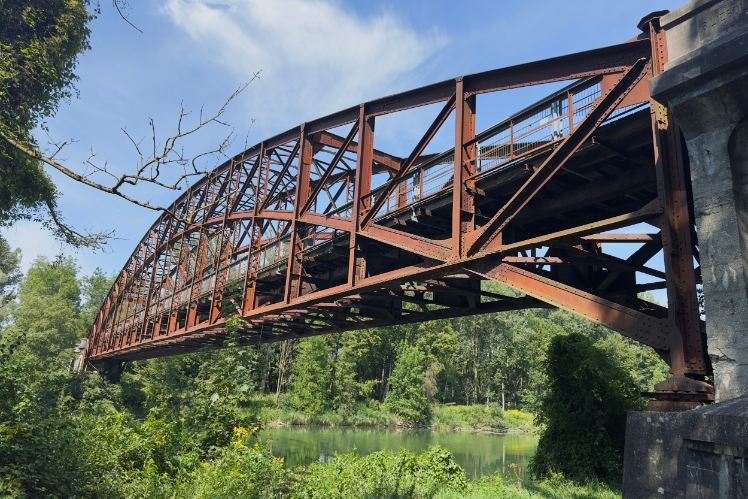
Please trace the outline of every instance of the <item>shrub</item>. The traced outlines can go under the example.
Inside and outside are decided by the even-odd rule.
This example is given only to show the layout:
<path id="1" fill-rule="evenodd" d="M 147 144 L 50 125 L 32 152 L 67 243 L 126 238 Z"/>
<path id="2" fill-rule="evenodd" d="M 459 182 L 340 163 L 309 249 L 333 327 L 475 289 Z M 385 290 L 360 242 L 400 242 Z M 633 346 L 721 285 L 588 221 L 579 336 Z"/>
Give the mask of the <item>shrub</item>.
<path id="1" fill-rule="evenodd" d="M 431 498 L 442 489 L 463 490 L 466 486 L 465 473 L 454 460 L 450 452 L 438 446 L 431 446 L 424 454 L 416 455 L 403 450 L 396 453 L 381 451 L 362 457 L 354 452 L 338 456 L 326 464 L 316 463 L 309 467 L 308 475 L 302 477 L 294 489 L 293 497 L 299 499 L 340 499 L 361 498 L 422 499 Z"/>
<path id="2" fill-rule="evenodd" d="M 546 426 L 530 464 L 530 470 L 534 477 L 546 477 L 554 473 L 561 473 L 569 479 L 579 482 L 598 479 L 620 480 L 627 410 L 641 409 L 643 403 L 632 376 L 615 361 L 595 346 L 590 339 L 579 334 L 553 337 L 544 366 L 549 382 L 549 388 L 541 403 L 536 422 Z"/>

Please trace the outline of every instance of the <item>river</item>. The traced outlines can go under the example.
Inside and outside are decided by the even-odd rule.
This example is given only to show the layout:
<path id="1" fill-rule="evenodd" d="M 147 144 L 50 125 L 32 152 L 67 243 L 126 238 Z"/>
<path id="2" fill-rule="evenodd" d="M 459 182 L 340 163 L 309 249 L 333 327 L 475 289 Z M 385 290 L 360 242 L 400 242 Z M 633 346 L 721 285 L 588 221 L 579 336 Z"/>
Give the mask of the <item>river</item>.
<path id="1" fill-rule="evenodd" d="M 452 452 L 457 462 L 466 472 L 468 478 L 473 480 L 500 471 L 504 476 L 513 477 L 514 473 L 509 465 L 515 462 L 520 476 L 524 481 L 527 477 L 527 465 L 537 446 L 538 437 L 534 435 L 505 435 L 465 432 L 439 432 L 424 430 L 377 429 L 342 427 L 292 426 L 291 427 L 269 428 L 262 430 L 259 436 L 263 443 L 269 443 L 273 456 L 284 458 L 286 467 L 291 468 L 310 464 L 315 461 L 326 462 L 333 458 L 336 453 L 347 453 L 355 448 L 359 454 L 364 455 L 381 450 L 397 451 L 402 448 L 412 452 L 421 453 L 431 445 L 438 444 Z"/>

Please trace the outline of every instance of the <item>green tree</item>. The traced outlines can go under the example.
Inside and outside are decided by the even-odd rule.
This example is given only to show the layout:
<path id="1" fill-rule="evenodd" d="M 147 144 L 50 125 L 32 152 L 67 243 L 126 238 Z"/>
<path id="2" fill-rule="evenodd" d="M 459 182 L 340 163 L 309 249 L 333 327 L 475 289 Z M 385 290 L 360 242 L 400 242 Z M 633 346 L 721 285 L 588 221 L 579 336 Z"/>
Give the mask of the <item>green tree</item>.
<path id="1" fill-rule="evenodd" d="M 415 325 L 395 325 L 352 332 L 345 335 L 346 348 L 351 352 L 355 359 L 356 378 L 360 384 L 362 392 L 366 393 L 380 402 L 384 402 L 389 377 L 393 369 L 399 345 L 403 338 L 409 335 Z"/>
<path id="2" fill-rule="evenodd" d="M 80 294 L 75 260 L 68 258 L 59 258 L 52 262 L 42 257 L 34 262 L 20 285 L 19 301 L 12 305 L 12 323 L 2 331 L 0 346 L 0 494 L 10 497 L 65 497 L 94 495 L 96 475 L 86 463 L 78 443 L 86 433 L 75 412 L 73 395 L 80 396 L 85 378 L 68 372 L 69 361 L 74 357 L 72 346 L 84 334 L 79 312 Z"/>
<path id="3" fill-rule="evenodd" d="M 293 367 L 291 380 L 293 393 L 293 403 L 296 409 L 312 414 L 320 413 L 330 406 L 332 374 L 331 349 L 325 337 L 317 336 L 300 342 L 297 348 L 297 356 Z"/>
<path id="4" fill-rule="evenodd" d="M 3 336 L 8 339 L 17 338 L 21 340 L 19 354 L 30 355 L 39 366 L 47 365 L 47 369 L 66 369 L 70 361 L 74 358 L 73 347 L 85 334 L 84 324 L 80 316 L 80 285 L 77 278 L 77 265 L 74 259 L 59 257 L 51 262 L 44 257 L 39 257 L 31 266 L 19 289 L 19 301 L 11 308 L 13 324 L 4 331 Z"/>
<path id="5" fill-rule="evenodd" d="M 81 307 L 83 318 L 87 329 L 93 325 L 100 308 L 104 301 L 116 277 L 115 275 L 108 275 L 101 269 L 97 267 L 90 276 L 86 276 L 81 279 L 81 288 L 83 301 Z"/>
<path id="6" fill-rule="evenodd" d="M 341 414 L 346 414 L 352 410 L 359 395 L 370 390 L 372 383 L 360 383 L 358 377 L 356 367 L 357 363 L 360 362 L 360 350 L 361 344 L 353 333 L 336 335 L 340 337 L 340 345 L 339 352 L 335 360 L 334 369 L 334 383 L 335 391 L 333 395 L 333 404 L 336 410 Z"/>
<path id="7" fill-rule="evenodd" d="M 609 357 L 615 359 L 621 367 L 631 375 L 639 391 L 652 391 L 655 384 L 670 377 L 669 366 L 656 353 L 652 348 L 613 332 L 608 337 L 595 341 L 595 346 L 604 352 Z"/>
<path id="8" fill-rule="evenodd" d="M 125 403 L 130 410 L 142 417 L 152 410 L 159 412 L 164 417 L 172 417 L 176 419 L 183 417 L 182 410 L 194 401 L 193 395 L 197 389 L 197 378 L 200 372 L 200 361 L 205 360 L 198 352 L 186 355 L 151 359 L 129 364 L 125 369 L 120 382 Z"/>
<path id="9" fill-rule="evenodd" d="M 430 401 L 451 399 L 446 393 L 446 387 L 450 381 L 454 382 L 454 378 L 457 373 L 457 361 L 460 350 L 460 342 L 452 320 L 435 320 L 412 325 L 407 329 L 406 340 L 424 353 L 425 357 L 426 374 L 424 380 L 424 393 Z"/>
<path id="10" fill-rule="evenodd" d="M 199 372 L 194 383 L 195 390 L 190 395 L 190 399 L 187 403 L 187 410 L 181 414 L 188 419 L 188 427 L 193 434 L 198 448 L 204 451 L 213 447 L 227 445 L 231 438 L 233 428 L 252 426 L 254 422 L 252 415 L 243 409 L 247 407 L 251 396 L 258 389 L 257 376 L 261 359 L 256 348 L 238 347 L 238 338 L 231 334 L 224 342 L 224 350 L 206 349 L 198 354 Z"/>
<path id="11" fill-rule="evenodd" d="M 5 319 L 8 309 L 9 302 L 15 298 L 16 294 L 16 288 L 22 277 L 20 269 L 21 255 L 20 249 L 11 250 L 10 246 L 5 239 L 0 236 L 0 327 Z"/>
<path id="12" fill-rule="evenodd" d="M 391 389 L 387 395 L 385 403 L 390 410 L 407 421 L 414 423 L 425 423 L 430 418 L 430 407 L 427 399 L 422 390 L 425 374 L 426 355 L 418 348 L 410 345 L 403 341 L 399 348 L 396 362 L 389 380 Z"/>
<path id="13" fill-rule="evenodd" d="M 46 118 L 54 115 L 60 102 L 68 100 L 75 94 L 75 70 L 79 55 L 89 48 L 89 23 L 93 16 L 87 11 L 88 0 L 1 0 L 0 5 L 0 135 L 21 143 L 30 150 L 37 150 L 37 144 L 31 133 Z M 0 140 L 0 226 L 8 226 L 21 219 L 40 220 L 58 236 L 73 244 L 90 243 L 65 225 L 57 211 L 56 200 L 59 194 L 40 162 L 19 151 L 6 140 Z"/>
<path id="14" fill-rule="evenodd" d="M 594 346 L 592 340 L 580 334 L 575 333 L 570 335 L 558 335 L 552 339 L 544 365 L 548 383 L 548 390 L 540 405 L 537 422 L 545 427 L 529 470 L 535 477 L 545 477 L 552 473 L 561 473 L 569 479 L 582 482 L 591 479 L 615 480 L 620 479 L 627 411 L 640 409 L 644 406 L 637 387 L 630 374 L 616 360 Z"/>

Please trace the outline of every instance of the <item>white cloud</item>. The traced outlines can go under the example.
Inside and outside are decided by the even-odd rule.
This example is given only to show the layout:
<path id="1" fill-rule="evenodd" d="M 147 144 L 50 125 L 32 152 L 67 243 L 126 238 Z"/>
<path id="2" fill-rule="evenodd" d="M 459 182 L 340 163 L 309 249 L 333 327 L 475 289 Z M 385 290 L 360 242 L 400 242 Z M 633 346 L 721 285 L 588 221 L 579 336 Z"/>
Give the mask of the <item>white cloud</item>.
<path id="1" fill-rule="evenodd" d="M 168 0 L 163 10 L 174 24 L 189 34 L 197 54 L 216 63 L 243 80 L 247 80 L 255 70 L 262 69 L 261 84 L 253 90 L 252 115 L 266 122 L 272 120 L 274 127 L 286 128 L 364 101 L 423 83 L 415 73 L 446 40 L 435 32 L 422 34 L 415 31 L 389 13 L 363 18 L 326 0 L 308 0 Z"/>

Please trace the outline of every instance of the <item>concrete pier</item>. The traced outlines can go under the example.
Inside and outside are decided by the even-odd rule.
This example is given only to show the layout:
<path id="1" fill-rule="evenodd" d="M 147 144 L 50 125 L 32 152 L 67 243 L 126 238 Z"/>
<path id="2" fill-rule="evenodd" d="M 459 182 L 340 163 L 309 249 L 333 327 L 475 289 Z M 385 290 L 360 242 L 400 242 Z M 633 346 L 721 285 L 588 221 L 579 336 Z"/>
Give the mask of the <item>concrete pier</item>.
<path id="1" fill-rule="evenodd" d="M 695 0 L 653 21 L 665 34 L 668 61 L 664 71 L 650 81 L 650 92 L 653 98 L 669 109 L 681 127 L 688 151 L 705 305 L 708 352 L 713 366 L 716 404 L 684 412 L 659 413 L 653 412 L 630 413 L 627 422 L 623 491 L 624 499 L 677 498 L 727 499 L 748 498 L 748 304 L 748 0 Z M 668 119 L 662 112 L 657 119 Z"/>
<path id="2" fill-rule="evenodd" d="M 664 72 L 651 80 L 650 91 L 654 98 L 670 108 L 682 130 L 688 149 L 704 291 L 708 348 L 715 374 L 715 398 L 717 402 L 748 394 L 748 2 L 731 0 L 695 0 L 660 18 L 660 26 L 666 33 L 668 57 Z"/>

